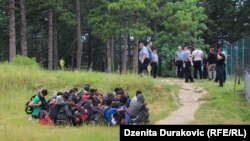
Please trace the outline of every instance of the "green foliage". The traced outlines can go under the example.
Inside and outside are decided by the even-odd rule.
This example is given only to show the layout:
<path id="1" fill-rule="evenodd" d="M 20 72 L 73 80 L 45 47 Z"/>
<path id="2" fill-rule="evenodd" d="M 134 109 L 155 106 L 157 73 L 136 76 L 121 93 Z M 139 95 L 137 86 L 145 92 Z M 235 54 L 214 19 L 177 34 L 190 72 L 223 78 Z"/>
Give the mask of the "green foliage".
<path id="1" fill-rule="evenodd" d="M 29 12 L 39 11 L 41 13 L 45 12 L 43 11 L 48 11 L 50 9 L 52 10 L 59 15 L 59 17 L 58 19 L 72 26 L 76 25 L 75 14 L 69 6 L 68 8 L 69 2 L 68 0 L 36 0 L 34 1 L 27 1 L 29 2 L 28 4 L 32 6 L 30 10 L 32 10 Z M 36 7 L 35 8 L 35 9 L 32 8 Z"/>
<path id="2" fill-rule="evenodd" d="M 100 5 L 96 8 L 92 10 L 91 11 L 88 18 L 88 22 L 89 24 L 92 28 L 94 34 L 98 36 L 104 41 L 105 41 L 114 35 L 128 33 L 132 34 L 134 36 L 139 36 L 141 37 L 149 33 L 152 33 L 151 29 L 144 23 L 143 22 L 137 23 L 135 21 L 135 11 L 140 11 L 145 10 L 146 6 L 143 0 L 124 0 L 114 1 L 116 2 L 109 0 L 102 0 Z M 128 23 L 128 27 L 124 27 L 125 21 L 129 22 Z"/>
<path id="3" fill-rule="evenodd" d="M 0 28 L 2 29 L 6 29 L 6 25 L 8 24 L 8 14 L 6 10 L 4 9 L 0 9 Z"/>
<path id="4" fill-rule="evenodd" d="M 201 6 L 205 8 L 205 12 L 208 17 L 208 19 L 204 22 L 208 25 L 208 30 L 202 34 L 202 37 L 206 43 L 214 47 L 222 47 L 229 42 L 231 43 L 250 33 L 249 27 L 250 21 L 248 17 L 249 17 L 250 13 L 249 9 L 250 1 L 248 0 L 219 0 L 221 1 L 213 0 L 199 0 L 198 3 Z"/>
<path id="5" fill-rule="evenodd" d="M 39 64 L 37 63 L 35 58 L 29 58 L 24 56 L 18 55 L 12 60 L 11 64 L 13 65 L 20 66 L 24 66 L 34 68 L 39 68 Z"/>
<path id="6" fill-rule="evenodd" d="M 169 17 L 166 20 L 162 22 L 162 26 L 164 26 L 165 30 L 162 30 L 158 36 L 157 34 L 157 38 L 161 38 L 159 44 L 164 43 L 169 43 L 169 48 L 177 47 L 178 45 L 182 45 L 186 44 L 191 45 L 196 45 L 200 46 L 203 44 L 198 44 L 199 37 L 198 39 L 198 37 L 202 32 L 203 31 L 207 29 L 206 25 L 202 22 L 207 18 L 204 13 L 204 9 L 201 7 L 197 7 L 196 5 L 196 1 L 192 0 L 186 0 L 178 2 L 169 5 L 166 3 L 161 7 L 166 10 L 169 15 L 164 15 Z"/>
<path id="7" fill-rule="evenodd" d="M 108 11 L 107 6 L 108 8 L 108 1 L 104 0 L 103 0 L 100 6 L 96 8 L 91 10 L 89 15 L 88 16 L 88 24 L 92 27 L 93 33 L 104 41 L 108 40 L 111 36 L 119 33 L 119 29 L 121 29 L 121 25 L 119 24 L 119 20 L 120 20 L 117 16 Z"/>
<path id="8" fill-rule="evenodd" d="M 119 1 L 111 3 L 108 5 L 108 9 L 112 11 L 113 10 L 121 11 L 125 12 L 136 11 L 140 10 L 144 10 L 146 7 L 143 0 L 119 0 Z"/>
<path id="9" fill-rule="evenodd" d="M 75 18 L 76 20 L 75 14 L 71 13 L 73 12 L 67 11 L 63 11 L 60 15 L 58 19 L 61 21 L 63 21 L 67 23 L 67 24 L 72 26 L 76 25 L 76 22 Z"/>

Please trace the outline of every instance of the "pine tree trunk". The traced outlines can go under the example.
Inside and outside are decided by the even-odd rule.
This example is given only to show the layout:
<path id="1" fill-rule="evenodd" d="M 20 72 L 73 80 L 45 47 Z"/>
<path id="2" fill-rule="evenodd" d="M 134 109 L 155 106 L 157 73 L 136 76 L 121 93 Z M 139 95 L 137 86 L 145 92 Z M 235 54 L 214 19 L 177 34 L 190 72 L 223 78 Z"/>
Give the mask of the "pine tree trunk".
<path id="1" fill-rule="evenodd" d="M 106 42 L 107 49 L 106 53 L 107 51 L 107 72 L 110 73 L 111 73 L 111 39 L 108 39 L 107 44 Z"/>
<path id="2" fill-rule="evenodd" d="M 74 40 L 71 45 L 72 46 L 72 50 L 71 57 L 72 55 L 71 60 L 71 69 L 74 69 L 75 65 L 75 52 L 76 44 Z"/>
<path id="3" fill-rule="evenodd" d="M 155 36 L 158 32 L 157 31 L 157 22 L 154 21 L 153 26 Z"/>
<path id="4" fill-rule="evenodd" d="M 49 26 L 48 35 L 48 69 L 51 70 L 53 69 L 53 13 L 51 9 L 50 8 L 48 15 Z"/>
<path id="5" fill-rule="evenodd" d="M 16 55 L 16 38 L 15 23 L 15 0 L 9 0 L 9 60 L 12 61 L 12 60 Z"/>
<path id="6" fill-rule="evenodd" d="M 111 38 L 111 46 L 109 47 L 111 47 L 110 51 L 111 59 L 111 71 L 114 71 L 114 53 L 115 41 L 114 43 L 115 38 L 113 35 Z"/>
<path id="7" fill-rule="evenodd" d="M 124 38 L 124 45 L 122 57 L 122 73 L 125 74 L 127 70 L 127 64 L 128 50 L 127 52 L 128 46 L 128 33 L 125 33 Z M 128 25 L 128 22 L 125 23 L 127 28 Z"/>
<path id="8" fill-rule="evenodd" d="M 133 71 L 134 73 L 138 73 L 138 51 L 139 41 L 138 37 L 135 37 L 135 45 L 133 53 Z"/>
<path id="9" fill-rule="evenodd" d="M 25 0 L 20 0 L 20 4 L 21 10 L 20 8 L 21 16 L 21 51 L 22 55 L 27 56 L 27 28 L 26 13 L 26 4 Z"/>
<path id="10" fill-rule="evenodd" d="M 133 69 L 134 73 L 138 73 L 138 53 L 139 39 L 138 37 L 135 37 L 135 45 L 133 55 Z M 136 19 L 136 24 L 139 24 L 140 16 L 139 17 L 139 13 L 137 10 L 136 14 L 136 18 L 135 21 Z"/>
<path id="11" fill-rule="evenodd" d="M 58 37 L 57 26 L 57 20 L 56 13 L 54 13 L 54 21 L 53 36 L 53 40 L 54 38 L 53 45 L 54 43 L 53 48 L 53 65 L 54 69 L 58 69 L 58 45 L 57 47 L 58 41 L 57 43 L 58 40 L 57 35 Z"/>
<path id="12" fill-rule="evenodd" d="M 91 45 L 92 40 L 92 36 L 90 33 L 88 43 L 88 69 L 94 69 L 92 68 L 93 60 L 93 56 L 92 58 L 93 54 L 92 56 L 93 52 L 93 49 Z"/>
<path id="13" fill-rule="evenodd" d="M 83 50 L 81 39 L 81 24 L 80 9 L 80 1 L 78 0 L 76 0 L 76 16 L 77 20 L 76 33 L 77 50 L 76 58 L 77 64 L 77 69 L 81 69 L 82 55 L 82 48 Z"/>

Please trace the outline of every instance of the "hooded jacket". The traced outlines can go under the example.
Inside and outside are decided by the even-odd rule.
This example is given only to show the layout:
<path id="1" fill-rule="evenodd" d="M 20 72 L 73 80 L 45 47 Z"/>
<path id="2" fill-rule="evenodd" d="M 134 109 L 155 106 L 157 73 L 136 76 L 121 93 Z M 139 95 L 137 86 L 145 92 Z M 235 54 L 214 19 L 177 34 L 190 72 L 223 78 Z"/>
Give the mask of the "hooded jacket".
<path id="1" fill-rule="evenodd" d="M 147 113 L 148 109 L 146 108 L 144 96 L 141 94 L 140 93 L 137 97 L 137 100 L 133 107 L 130 107 L 130 110 L 129 110 L 131 114 L 131 117 L 135 117 L 142 111 L 146 111 Z"/>

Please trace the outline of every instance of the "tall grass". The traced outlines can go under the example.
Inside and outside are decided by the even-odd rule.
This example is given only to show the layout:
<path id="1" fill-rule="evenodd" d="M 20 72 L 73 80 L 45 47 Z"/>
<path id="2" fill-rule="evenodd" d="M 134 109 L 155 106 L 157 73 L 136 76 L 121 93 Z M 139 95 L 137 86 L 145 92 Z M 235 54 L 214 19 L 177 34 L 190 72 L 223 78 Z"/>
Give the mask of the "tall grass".
<path id="1" fill-rule="evenodd" d="M 242 84 L 236 86 L 236 91 L 234 91 L 234 82 L 232 79 L 228 79 L 225 84 L 223 88 L 217 86 L 219 84 L 212 81 L 206 81 L 208 80 L 199 81 L 202 83 L 198 83 L 198 85 L 204 87 L 208 92 L 208 93 L 203 99 L 205 102 L 197 112 L 195 116 L 196 121 L 195 119 L 194 123 L 203 124 L 205 123 L 210 124 L 250 124 L 250 104 L 245 98 L 242 94 L 243 90 L 244 82 L 240 83 Z"/>
<path id="2" fill-rule="evenodd" d="M 119 140 L 119 127 L 104 127 L 84 125 L 84 126 L 78 128 L 66 127 L 42 126 L 35 122 L 27 121 L 28 117 L 24 111 L 24 104 L 28 99 L 42 88 L 47 88 L 50 94 L 46 97 L 47 99 L 53 95 L 58 91 L 66 91 L 73 87 L 77 87 L 81 90 L 84 84 L 89 83 L 105 95 L 108 92 L 113 91 L 115 87 L 119 86 L 129 93 L 131 98 L 135 95 L 136 90 L 141 89 L 146 97 L 146 101 L 150 110 L 150 121 L 152 123 L 165 117 L 172 111 L 176 109 L 177 107 L 172 101 L 171 93 L 178 93 L 179 86 L 171 84 L 171 85 L 162 83 L 149 77 L 143 77 L 131 74 L 126 75 L 99 73 L 95 72 L 75 71 L 50 71 L 44 70 L 38 67 L 35 67 L 3 63 L 5 64 L 0 64 L 0 135 L 1 141 L 6 140 L 48 140 L 52 141 L 57 140 L 100 140 L 106 140 L 115 141 Z"/>

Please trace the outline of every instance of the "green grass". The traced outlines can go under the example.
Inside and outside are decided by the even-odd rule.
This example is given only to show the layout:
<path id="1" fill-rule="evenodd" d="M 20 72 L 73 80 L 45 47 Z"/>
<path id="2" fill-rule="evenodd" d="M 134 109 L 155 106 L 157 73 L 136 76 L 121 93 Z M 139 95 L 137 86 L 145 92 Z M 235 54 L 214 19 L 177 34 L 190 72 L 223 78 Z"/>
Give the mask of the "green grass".
<path id="1" fill-rule="evenodd" d="M 36 67 L 24 67 L 26 66 L 3 63 L 4 64 L 0 64 L 0 137 L 1 141 L 16 140 L 20 141 L 39 140 L 43 141 L 44 140 L 54 141 L 61 140 L 80 140 L 93 141 L 91 140 L 99 141 L 104 140 L 115 141 L 119 141 L 119 127 L 106 127 L 85 125 L 81 127 L 66 127 L 44 126 L 40 125 L 36 122 L 32 121 L 28 121 L 28 116 L 24 111 L 24 104 L 28 99 L 42 88 L 48 88 L 49 92 L 47 99 L 53 95 L 58 91 L 63 90 L 68 90 L 73 87 L 77 87 L 81 90 L 84 84 L 89 83 L 105 95 L 108 91 L 113 91 L 116 86 L 119 86 L 129 93 L 130 97 L 134 97 L 136 89 L 141 89 L 145 95 L 146 101 L 150 110 L 150 121 L 152 123 L 166 117 L 170 112 L 175 110 L 177 107 L 172 101 L 171 93 L 178 93 L 179 85 L 162 83 L 161 79 L 155 80 L 149 77 L 141 77 L 137 75 L 127 74 L 129 75 L 110 74 L 93 72 L 75 71 L 48 71 L 40 69 Z"/>
<path id="2" fill-rule="evenodd" d="M 241 93 L 243 92 L 244 88 L 244 82 L 241 82 L 241 85 L 237 85 L 236 88 L 236 93 L 234 90 L 234 82 L 231 78 L 231 80 L 229 80 L 225 83 L 223 88 L 218 87 L 218 83 L 212 82 L 214 81 L 203 80 L 196 84 L 201 87 L 205 88 L 205 89 L 208 93 L 203 99 L 205 102 L 196 113 L 195 116 L 195 121 L 192 123 L 199 124 L 250 124 L 250 104 Z"/>

